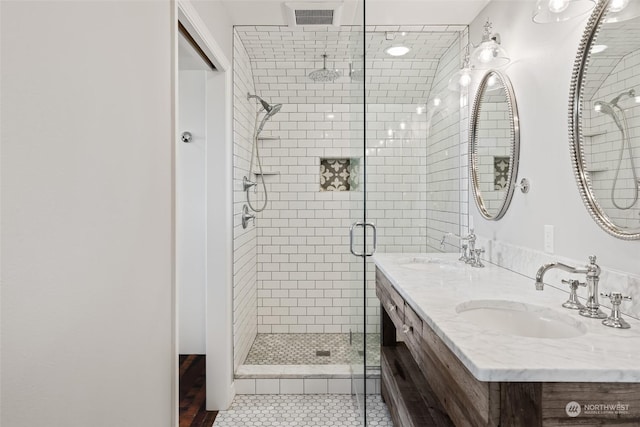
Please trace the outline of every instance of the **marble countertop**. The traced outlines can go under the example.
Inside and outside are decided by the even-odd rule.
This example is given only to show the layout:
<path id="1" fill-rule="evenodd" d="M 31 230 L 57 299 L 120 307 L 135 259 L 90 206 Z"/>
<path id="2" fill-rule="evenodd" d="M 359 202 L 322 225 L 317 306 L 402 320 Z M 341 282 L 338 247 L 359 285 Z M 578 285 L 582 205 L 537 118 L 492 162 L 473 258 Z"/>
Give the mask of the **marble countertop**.
<path id="1" fill-rule="evenodd" d="M 624 330 L 605 327 L 600 320 L 581 317 L 577 311 L 564 309 L 561 305 L 569 294 L 547 285 L 543 291 L 536 291 L 533 279 L 487 263 L 485 268 L 474 268 L 457 261 L 459 254 L 376 254 L 373 258 L 376 265 L 388 278 L 394 287 L 479 381 L 536 382 L 640 382 L 640 321 L 625 317 L 632 328 Z M 585 334 L 576 337 L 555 339 L 526 337 L 501 333 L 479 326 L 460 317 L 456 310 L 457 305 L 474 300 L 501 300 L 545 307 L 580 324 Z M 442 262 L 431 263 L 423 269 L 407 268 L 406 263 L 434 258 Z M 586 296 L 586 289 L 580 288 L 579 295 Z M 603 311 L 609 315 L 610 309 L 603 307 Z M 600 296 L 602 305 L 605 299 Z"/>

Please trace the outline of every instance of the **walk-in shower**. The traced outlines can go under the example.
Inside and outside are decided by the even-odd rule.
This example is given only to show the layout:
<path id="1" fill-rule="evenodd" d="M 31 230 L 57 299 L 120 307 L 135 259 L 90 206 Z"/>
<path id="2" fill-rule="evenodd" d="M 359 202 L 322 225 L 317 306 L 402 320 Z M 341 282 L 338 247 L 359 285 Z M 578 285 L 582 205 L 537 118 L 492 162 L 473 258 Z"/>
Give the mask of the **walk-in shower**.
<path id="1" fill-rule="evenodd" d="M 380 303 L 375 294 L 375 271 L 370 257 L 354 257 L 350 251 L 349 226 L 362 219 L 366 202 L 366 219 L 378 226 L 377 251 L 411 253 L 439 250 L 438 239 L 446 232 L 460 233 L 462 204 L 468 199 L 460 189 L 461 153 L 468 134 L 459 92 L 447 91 L 448 80 L 456 72 L 467 44 L 466 26 L 434 26 L 427 30 L 399 27 L 395 40 L 412 47 L 412 54 L 393 58 L 384 52 L 392 43 L 386 30 L 363 32 L 355 27 L 307 28 L 236 26 L 235 30 L 234 83 L 234 209 L 237 214 L 234 231 L 234 364 L 237 386 L 245 393 L 258 392 L 258 384 L 268 382 L 278 392 L 321 393 L 375 394 L 380 392 Z M 241 228 L 239 220 L 248 194 L 241 180 L 254 177 L 262 197 L 263 176 L 269 192 L 269 207 L 261 212 L 254 227 Z M 354 233 L 354 248 L 364 247 L 364 233 Z M 250 191 L 251 201 L 259 209 L 264 204 Z M 318 60 L 326 52 L 330 55 L 319 71 Z M 372 235 L 368 234 L 366 253 L 372 249 Z M 369 47 L 366 58 L 363 45 Z"/>
<path id="2" fill-rule="evenodd" d="M 610 193 L 610 198 L 613 205 L 617 208 L 623 210 L 631 209 L 638 201 L 640 189 L 640 182 L 638 179 L 630 138 L 630 133 L 625 110 L 618 104 L 624 97 L 635 98 L 636 93 L 634 89 L 630 89 L 619 94 L 610 101 L 595 101 L 594 106 L 595 110 L 608 115 L 613 119 L 621 134 L 621 142 L 620 149 L 618 153 L 617 161 Z M 629 158 L 633 180 L 632 200 L 626 205 L 620 205 L 616 200 L 615 192 L 619 182 L 619 176 L 625 152 L 625 147 Z"/>
<path id="3" fill-rule="evenodd" d="M 248 219 L 252 219 L 256 217 L 249 213 L 248 208 L 255 212 L 261 212 L 266 208 L 268 201 L 268 194 L 263 171 L 259 148 L 259 137 L 266 123 L 270 119 L 281 110 L 283 104 L 270 104 L 257 95 L 247 93 L 247 100 L 252 99 L 257 99 L 262 108 L 257 111 L 255 117 L 253 143 L 249 171 L 249 175 L 255 174 L 257 180 L 253 181 L 248 176 L 243 176 L 243 189 L 246 194 L 246 200 L 248 209 L 243 208 L 243 212 L 242 223 L 244 228 L 246 228 Z M 258 184 L 258 180 L 261 183 L 263 192 L 263 199 L 261 207 L 257 207 L 252 203 L 249 190 Z M 265 113 L 259 125 L 258 124 L 259 115 L 264 111 Z M 257 172 L 254 172 L 254 160 L 257 167 Z"/>

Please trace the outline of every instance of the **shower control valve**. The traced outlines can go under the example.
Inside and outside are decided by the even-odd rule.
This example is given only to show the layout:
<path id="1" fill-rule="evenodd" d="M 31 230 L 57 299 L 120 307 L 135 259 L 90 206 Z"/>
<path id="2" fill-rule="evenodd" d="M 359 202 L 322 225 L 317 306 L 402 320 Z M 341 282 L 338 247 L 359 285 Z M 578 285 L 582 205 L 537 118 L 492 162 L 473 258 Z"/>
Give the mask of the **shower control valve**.
<path id="1" fill-rule="evenodd" d="M 255 223 L 255 215 L 250 213 L 248 207 L 245 203 L 245 205 L 243 205 L 242 211 L 241 222 L 243 229 L 247 228 L 249 224 L 249 221 L 253 220 Z"/>
<path id="2" fill-rule="evenodd" d="M 254 182 L 250 180 L 245 176 L 243 176 L 243 191 L 247 191 L 249 189 L 254 186 L 256 186 L 256 182 Z"/>

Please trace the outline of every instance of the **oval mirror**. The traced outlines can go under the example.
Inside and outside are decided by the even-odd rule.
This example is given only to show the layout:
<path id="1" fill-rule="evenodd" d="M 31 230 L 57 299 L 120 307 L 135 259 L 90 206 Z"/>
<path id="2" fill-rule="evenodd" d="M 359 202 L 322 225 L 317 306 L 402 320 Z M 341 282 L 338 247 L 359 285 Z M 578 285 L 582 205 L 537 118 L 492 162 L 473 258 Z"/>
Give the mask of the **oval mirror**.
<path id="1" fill-rule="evenodd" d="M 573 167 L 581 196 L 588 210 L 596 222 L 611 235 L 623 239 L 640 239 L 640 17 L 640 1 L 627 2 L 603 1 L 596 6 L 588 23 L 577 54 L 572 80 L 570 102 L 570 144 Z"/>
<path id="2" fill-rule="evenodd" d="M 519 160 L 519 121 L 513 89 L 507 77 L 498 71 L 492 69 L 483 76 L 478 88 L 472 110 L 469 151 L 472 188 L 475 201 L 482 216 L 490 220 L 498 220 L 506 213 L 513 195 Z"/>

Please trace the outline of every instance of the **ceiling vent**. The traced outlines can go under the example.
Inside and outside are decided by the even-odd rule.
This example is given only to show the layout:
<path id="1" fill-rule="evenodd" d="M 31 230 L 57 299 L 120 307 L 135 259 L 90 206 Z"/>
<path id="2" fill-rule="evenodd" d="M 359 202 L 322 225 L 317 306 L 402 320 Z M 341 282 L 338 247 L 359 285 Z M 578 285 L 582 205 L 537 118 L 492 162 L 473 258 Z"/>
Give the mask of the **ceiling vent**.
<path id="1" fill-rule="evenodd" d="M 285 2 L 285 11 L 288 25 L 293 27 L 315 25 L 328 25 L 339 26 L 342 6 L 342 2 Z"/>

